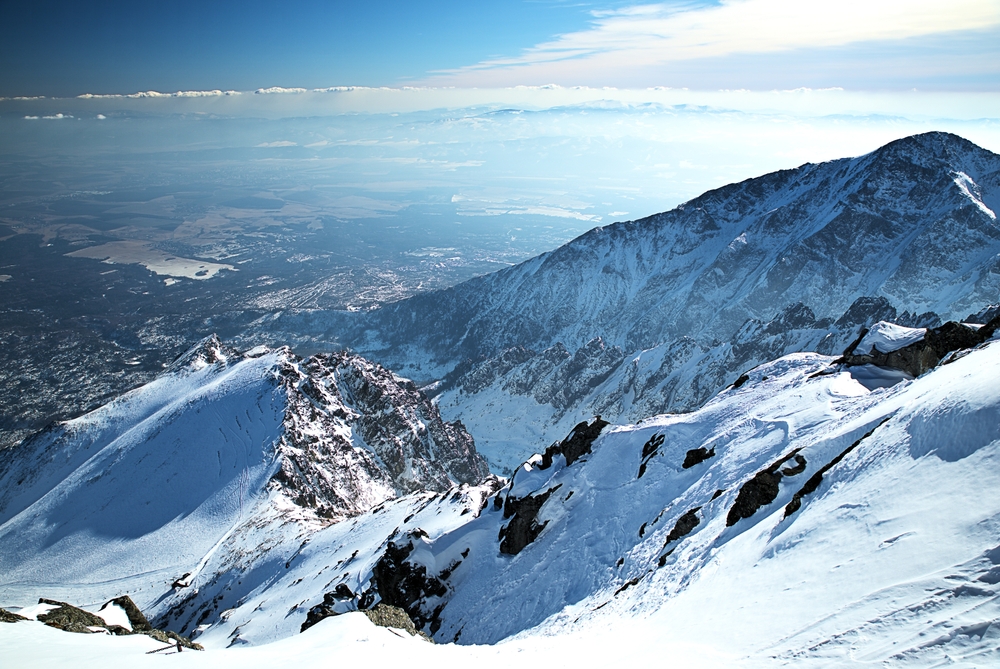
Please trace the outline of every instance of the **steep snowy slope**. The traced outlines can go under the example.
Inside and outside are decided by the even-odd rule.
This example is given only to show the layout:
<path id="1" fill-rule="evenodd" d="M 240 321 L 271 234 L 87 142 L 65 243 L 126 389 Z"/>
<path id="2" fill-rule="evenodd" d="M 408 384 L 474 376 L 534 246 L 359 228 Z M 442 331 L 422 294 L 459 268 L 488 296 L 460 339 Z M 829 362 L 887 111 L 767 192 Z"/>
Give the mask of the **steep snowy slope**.
<path id="1" fill-rule="evenodd" d="M 656 417 L 633 427 L 605 428 L 587 453 L 570 464 L 557 453 L 548 467 L 540 456 L 523 466 L 485 514 L 457 531 L 435 540 L 407 539 L 413 550 L 403 559 L 425 566 L 429 582 L 464 552 L 469 556 L 450 573 L 446 595 L 423 595 L 408 602 L 406 592 L 387 595 L 439 621 L 437 639 L 474 643 L 493 642 L 540 624 L 548 631 L 573 631 L 580 625 L 606 626 L 622 616 L 653 616 L 680 637 L 794 657 L 821 643 L 824 653 L 838 654 L 853 644 L 878 661 L 898 654 L 933 655 L 946 652 L 949 640 L 990 651 L 996 636 L 960 632 L 971 625 L 983 633 L 1000 615 L 996 576 L 1000 499 L 993 492 L 1000 481 L 1000 344 L 994 342 L 915 380 L 871 392 L 855 379 L 867 370 L 834 366 L 830 357 L 800 353 L 755 369 L 740 388 L 727 390 L 694 414 Z M 952 634 L 937 646 L 922 644 Z M 504 551 L 512 535 L 522 538 Z"/>
<path id="2" fill-rule="evenodd" d="M 83 417 L 58 425 L 19 446 L 0 465 L 0 593 L 6 601 L 37 597 L 37 589 L 46 585 L 90 600 L 134 591 L 145 597 L 188 586 L 227 538 L 248 525 L 276 520 L 301 532 L 347 518 L 413 490 L 446 490 L 459 483 L 478 483 L 489 474 L 462 426 L 444 423 L 433 406 L 412 384 L 354 355 L 332 354 L 301 360 L 286 349 L 252 351 L 244 357 L 211 337 L 180 359 L 158 379 Z"/>

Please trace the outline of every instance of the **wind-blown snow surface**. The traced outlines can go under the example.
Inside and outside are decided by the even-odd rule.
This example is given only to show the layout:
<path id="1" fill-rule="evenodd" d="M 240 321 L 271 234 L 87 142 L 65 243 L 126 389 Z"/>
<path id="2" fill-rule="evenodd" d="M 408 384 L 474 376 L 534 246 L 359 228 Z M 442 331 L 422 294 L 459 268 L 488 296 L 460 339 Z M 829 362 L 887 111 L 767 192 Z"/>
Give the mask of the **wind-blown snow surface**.
<path id="1" fill-rule="evenodd" d="M 754 369 L 743 386 L 725 391 L 693 414 L 657 416 L 638 425 L 605 428 L 588 453 L 568 466 L 561 454 L 544 470 L 538 458 L 519 469 L 510 485 L 486 500 L 487 489 L 467 489 L 456 495 L 418 495 L 395 500 L 382 509 L 313 533 L 302 546 L 287 540 L 258 562 L 253 589 L 220 616 L 207 616 L 200 640 L 210 648 L 203 657 L 183 661 L 246 665 L 274 657 L 275 650 L 212 650 L 241 641 L 255 643 L 293 635 L 306 610 L 341 581 L 355 588 L 388 540 L 415 547 L 407 559 L 446 583 L 446 593 L 415 600 L 413 610 L 437 611 L 437 640 L 504 644 L 467 650 L 425 647 L 414 651 L 417 664 L 468 662 L 536 664 L 581 662 L 613 635 L 619 662 L 678 656 L 684 665 L 760 666 L 789 663 L 818 667 L 887 663 L 893 666 L 991 666 L 1000 659 L 1000 466 L 1000 342 L 992 341 L 950 364 L 889 388 L 869 391 L 829 357 L 809 353 L 789 356 Z M 280 646 L 286 663 L 315 657 L 327 633 L 345 658 L 375 647 L 373 659 L 395 653 L 380 631 L 366 632 L 351 615 L 326 621 Z M 508 496 L 521 500 L 545 495 L 535 519 L 544 529 L 516 555 L 500 554 L 498 532 L 513 520 L 502 510 Z M 12 637 L 21 623 L 0 628 L 20 657 L 59 657 L 57 649 L 44 650 Z M 758 496 L 759 508 L 736 502 L 766 474 L 774 484 L 773 499 Z M 702 448 L 708 459 L 684 469 L 688 451 Z M 24 632 L 42 640 L 47 631 Z"/>
<path id="2" fill-rule="evenodd" d="M 994 584 L 1000 544 L 1000 497 L 992 494 L 1000 480 L 1000 346 L 993 344 L 915 380 L 870 393 L 844 370 L 814 378 L 832 359 L 801 353 L 758 368 L 743 387 L 725 392 L 694 414 L 657 417 L 636 426 L 608 429 L 585 462 L 541 473 L 531 495 L 556 490 L 541 509 L 537 522 L 549 522 L 536 541 L 512 559 L 489 549 L 505 519 L 496 510 L 429 548 L 471 546 L 469 561 L 451 579 L 462 578 L 443 611 L 440 639 L 462 630 L 462 642 L 492 642 L 537 624 L 547 633 L 613 624 L 619 618 L 654 616 L 670 638 L 694 640 L 748 653 L 836 657 L 857 644 L 859 654 L 882 660 L 898 654 L 933 655 L 951 651 L 947 644 L 919 649 L 926 642 L 952 634 L 959 647 L 977 640 L 955 631 L 964 626 L 991 623 L 1000 615 Z M 742 485 L 776 461 L 800 454 L 807 465 L 797 474 L 791 459 L 783 466 L 776 498 L 752 515 L 726 526 Z M 801 508 L 783 520 L 785 506 L 815 473 L 858 443 L 824 474 L 816 489 L 801 496 Z M 666 541 L 682 516 L 693 509 L 699 521 L 688 536 Z M 689 469 L 682 468 L 687 450 L 715 449 L 715 456 Z M 656 434 L 665 438 L 638 479 L 642 451 Z M 529 464 L 514 476 L 515 496 L 519 476 L 535 473 Z M 989 633 L 980 650 L 996 645 Z"/>

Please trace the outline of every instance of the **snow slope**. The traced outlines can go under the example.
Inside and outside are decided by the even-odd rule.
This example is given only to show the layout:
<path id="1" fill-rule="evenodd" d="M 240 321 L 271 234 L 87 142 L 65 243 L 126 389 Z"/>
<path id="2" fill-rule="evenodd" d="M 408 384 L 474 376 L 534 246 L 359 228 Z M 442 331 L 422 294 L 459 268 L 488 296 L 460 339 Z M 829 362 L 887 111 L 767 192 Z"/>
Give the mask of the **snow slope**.
<path id="1" fill-rule="evenodd" d="M 497 534 L 512 521 L 504 501 L 457 531 L 435 540 L 415 539 L 413 556 L 433 575 L 466 549 L 469 557 L 450 575 L 448 595 L 415 602 L 426 611 L 440 610 L 438 640 L 458 639 L 463 643 L 491 643 L 515 634 L 572 634 L 614 626 L 636 617 L 654 620 L 670 640 L 687 640 L 753 656 L 826 663 L 852 655 L 867 661 L 939 662 L 948 653 L 982 653 L 996 659 L 1000 546 L 1000 499 L 991 493 L 1000 481 L 1000 345 L 993 343 L 918 379 L 870 392 L 846 371 L 829 367 L 833 359 L 808 353 L 790 356 L 753 370 L 746 385 L 725 392 L 694 414 L 655 417 L 639 425 L 606 429 L 593 445 L 593 453 L 566 467 L 558 456 L 548 470 L 536 460 L 520 468 L 501 498 L 545 498 L 534 520 L 545 529 L 516 556 L 501 554 Z M 780 472 L 773 499 L 743 518 L 732 512 L 749 481 L 768 471 Z M 687 452 L 703 447 L 715 455 L 685 470 Z M 685 535 L 683 518 L 690 513 L 699 521 Z M 800 506 L 784 516 L 797 492 Z M 820 472 L 817 486 L 805 485 Z"/>
<path id="2" fill-rule="evenodd" d="M 726 390 L 695 413 L 656 416 L 638 425 L 605 426 L 589 445 L 571 440 L 524 464 L 503 489 L 484 485 L 443 494 L 415 493 L 346 521 L 293 536 L 280 519 L 259 515 L 224 542 L 198 582 L 208 602 L 225 600 L 218 612 L 206 607 L 199 638 L 209 649 L 203 657 L 177 658 L 179 662 L 254 665 L 279 656 L 289 663 L 317 657 L 320 646 L 343 657 L 391 658 L 393 651 L 410 653 L 415 664 L 575 664 L 599 657 L 637 663 L 670 656 L 689 666 L 993 666 L 1000 659 L 1000 498 L 993 494 L 1000 481 L 1000 342 L 994 340 L 914 380 L 870 391 L 828 355 L 795 354 L 758 367 L 740 387 Z M 339 585 L 404 605 L 441 642 L 502 644 L 468 648 L 399 645 L 351 614 L 325 620 L 298 636 L 305 613 Z M 20 654 L 41 652 L 0 626 L 0 633 Z M 181 588 L 155 606 L 173 612 L 186 595 Z M 32 640 L 49 633 L 20 622 Z M 520 532 L 528 542 L 503 545 Z M 392 583 L 389 574 L 409 574 Z M 238 580 L 251 581 L 240 593 Z"/>
<path id="3" fill-rule="evenodd" d="M 156 380 L 83 417 L 57 425 L 19 446 L 0 466 L 0 599 L 17 605 L 33 601 L 41 588 L 50 596 L 95 603 L 128 592 L 145 608 L 174 589 L 187 593 L 226 543 L 273 521 L 293 536 L 357 515 L 411 490 L 447 490 L 459 482 L 477 483 L 487 477 L 487 469 L 461 426 L 446 424 L 413 385 L 358 357 L 339 353 L 302 360 L 285 349 L 241 355 L 211 337 L 193 349 Z M 260 552 L 263 533 L 258 532 L 252 547 Z"/>

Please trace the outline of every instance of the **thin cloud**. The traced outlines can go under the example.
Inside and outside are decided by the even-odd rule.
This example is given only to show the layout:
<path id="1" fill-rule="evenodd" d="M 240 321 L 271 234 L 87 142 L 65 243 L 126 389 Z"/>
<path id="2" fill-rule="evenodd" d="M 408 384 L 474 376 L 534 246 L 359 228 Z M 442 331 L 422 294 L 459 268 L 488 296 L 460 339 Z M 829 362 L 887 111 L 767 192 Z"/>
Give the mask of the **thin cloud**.
<path id="1" fill-rule="evenodd" d="M 257 148 L 269 148 L 288 147 L 297 146 L 296 142 L 285 140 L 277 141 L 261 143 L 255 146 Z"/>
<path id="2" fill-rule="evenodd" d="M 947 4 L 936 0 L 766 0 L 724 0 L 718 5 L 666 4 L 639 5 L 619 10 L 595 12 L 590 29 L 563 35 L 529 49 L 517 57 L 493 59 L 459 69 L 443 71 L 431 80 L 435 83 L 449 82 L 459 85 L 495 84 L 507 79 L 561 80 L 568 74 L 590 71 L 610 72 L 739 54 L 761 54 L 793 51 L 799 49 L 831 48 L 865 42 L 892 42 L 912 38 L 1000 27 L 1000 4 L 992 0 L 953 0 Z"/>
<path id="3" fill-rule="evenodd" d="M 163 93 L 155 91 L 145 91 L 129 94 L 96 94 L 88 93 L 76 96 L 81 99 L 130 99 L 153 98 L 193 98 L 214 97 L 235 96 L 243 94 L 239 91 L 229 90 L 225 91 L 219 90 L 211 90 L 209 91 L 178 91 L 174 93 Z"/>

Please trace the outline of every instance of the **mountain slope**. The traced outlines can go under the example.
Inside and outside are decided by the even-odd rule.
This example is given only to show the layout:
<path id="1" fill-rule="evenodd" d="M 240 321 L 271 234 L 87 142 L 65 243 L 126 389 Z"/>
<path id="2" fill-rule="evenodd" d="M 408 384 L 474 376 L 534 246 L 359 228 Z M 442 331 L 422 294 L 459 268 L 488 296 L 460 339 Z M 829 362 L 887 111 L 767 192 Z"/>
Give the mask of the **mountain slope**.
<path id="1" fill-rule="evenodd" d="M 848 367 L 831 356 L 798 353 L 760 366 L 694 413 L 656 416 L 636 425 L 610 426 L 599 420 L 578 425 L 570 436 L 518 468 L 510 482 L 401 496 L 335 524 L 289 522 L 280 486 L 263 489 L 193 571 L 171 586 L 162 571 L 117 559 L 101 574 L 116 580 L 61 584 L 65 599 L 98 602 L 110 589 L 131 589 L 158 624 L 193 635 L 208 648 L 264 643 L 296 635 L 307 621 L 383 602 L 402 607 L 439 642 L 486 643 L 514 639 L 517 644 L 593 639 L 607 631 L 642 646 L 622 648 L 622 657 L 660 655 L 678 647 L 712 648 L 747 666 L 789 662 L 831 667 L 853 660 L 903 666 L 934 666 L 946 660 L 989 664 L 996 656 L 1000 600 L 999 500 L 992 493 L 1000 482 L 1000 341 L 993 337 L 917 378 L 870 390 L 871 366 Z M 2 597 L 28 599 L 30 589 L 58 587 L 40 576 L 51 555 L 36 547 L 35 580 L 1 584 Z M 19 515 L 49 529 L 59 521 L 44 498 Z M 91 534 L 92 560 L 127 542 Z M 70 488 L 88 489 L 86 465 Z M 336 629 L 322 621 L 305 635 Z M 16 552 L 11 541 L 2 542 L 0 556 Z M 82 518 L 99 513 L 91 506 L 80 510 Z"/>
<path id="2" fill-rule="evenodd" d="M 802 302 L 820 317 L 838 317 L 860 296 L 885 296 L 898 311 L 932 312 L 951 320 L 994 300 L 1000 286 L 1000 234 L 994 213 L 1000 205 L 1000 157 L 952 134 L 934 132 L 899 140 L 864 156 L 781 171 L 711 191 L 668 212 L 640 220 L 596 228 L 564 246 L 515 267 L 469 281 L 455 287 L 407 299 L 369 313 L 343 336 L 346 344 L 393 359 L 415 347 L 442 361 L 489 356 L 516 345 L 540 350 L 559 342 L 574 351 L 597 335 L 606 342 L 632 352 L 688 335 L 702 342 L 732 336 L 750 317 L 767 321 L 789 305 Z"/>
<path id="3" fill-rule="evenodd" d="M 83 417 L 56 426 L 19 446 L 0 466 L 0 564 L 7 595 L 23 585 L 31 591 L 40 583 L 76 584 L 93 593 L 155 587 L 187 580 L 242 523 L 251 523 L 264 505 L 280 522 L 302 531 L 348 518 L 412 490 L 447 490 L 458 483 L 477 483 L 488 477 L 488 470 L 462 426 L 442 422 L 434 406 L 410 383 L 359 357 L 341 353 L 301 359 L 286 350 L 254 350 L 243 356 L 209 337 L 156 380 Z"/>

